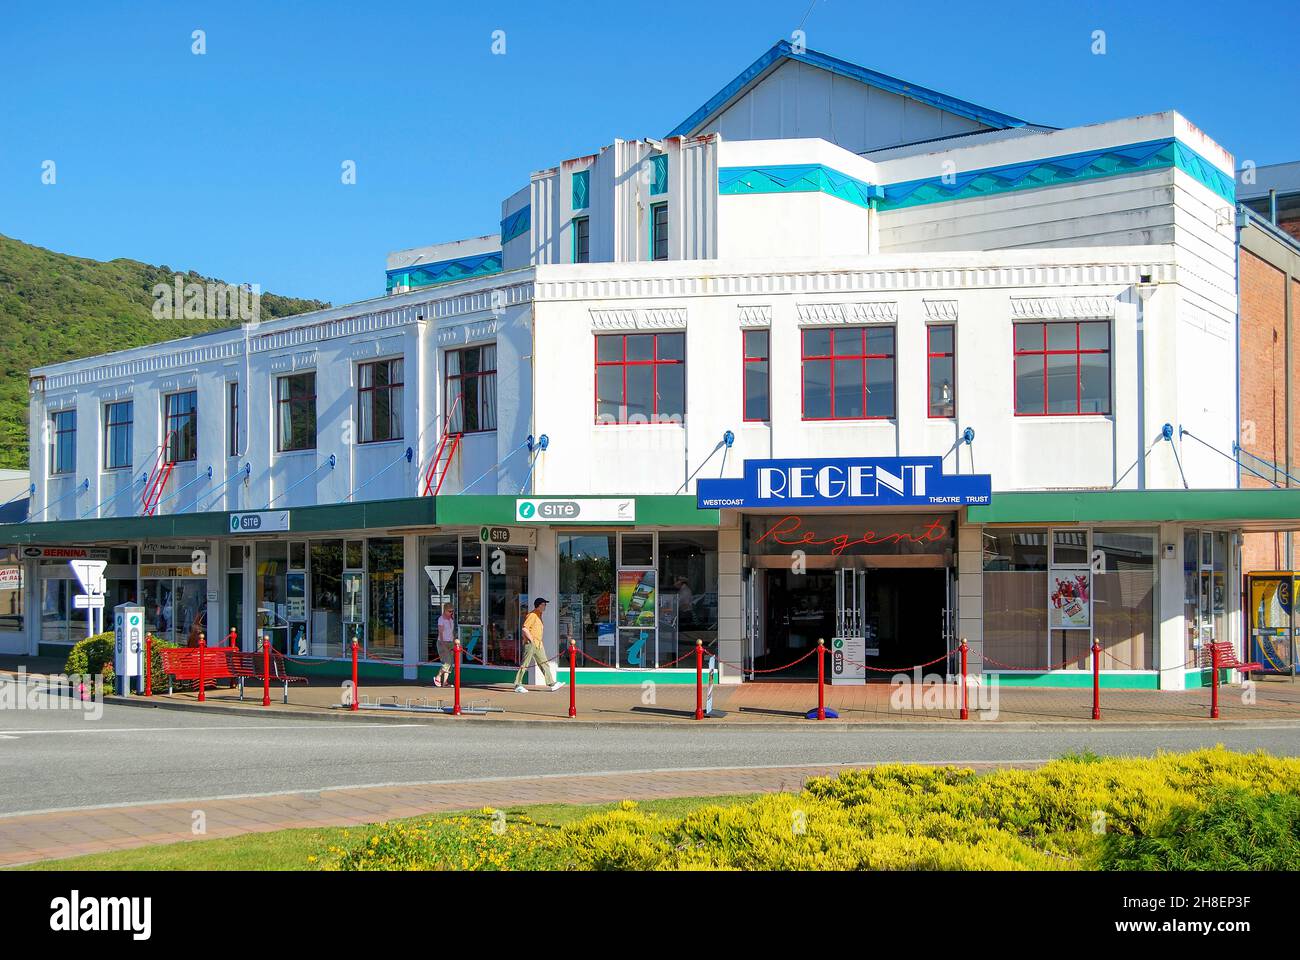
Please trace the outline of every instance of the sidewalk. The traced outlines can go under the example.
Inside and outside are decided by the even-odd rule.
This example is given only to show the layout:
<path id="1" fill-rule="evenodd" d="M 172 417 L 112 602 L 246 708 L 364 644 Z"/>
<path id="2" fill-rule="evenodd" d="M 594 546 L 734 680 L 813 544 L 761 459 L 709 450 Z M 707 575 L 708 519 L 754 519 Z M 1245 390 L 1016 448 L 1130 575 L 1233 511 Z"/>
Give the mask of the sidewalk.
<path id="1" fill-rule="evenodd" d="M 517 694 L 506 683 L 462 688 L 461 703 L 467 717 L 491 723 L 503 720 L 682 724 L 694 723 L 696 692 L 693 686 L 659 685 L 651 690 L 638 686 L 577 686 L 577 721 L 568 717 L 570 694 L 567 685 L 556 692 L 534 687 L 526 694 Z M 960 686 L 916 686 L 907 697 L 890 684 L 876 683 L 859 687 L 825 687 L 826 706 L 838 712 L 840 722 L 924 724 L 960 720 Z M 969 704 L 972 721 L 1006 723 L 1092 723 L 1092 688 L 1034 688 L 998 686 L 992 699 L 980 700 L 994 691 L 970 689 Z M 816 684 L 763 682 L 714 688 L 712 723 L 806 723 L 805 712 L 818 706 Z M 1117 724 L 1182 723 L 1210 718 L 1211 690 L 1205 688 L 1186 691 L 1101 691 L 1102 722 Z M 224 687 L 207 691 L 205 704 L 199 704 L 195 691 L 148 698 L 160 705 L 223 706 L 265 713 L 343 714 L 342 689 L 336 682 L 291 686 L 287 705 L 281 703 L 282 688 L 272 688 L 270 707 L 261 707 L 261 689 L 247 688 L 242 704 L 236 691 Z M 360 687 L 361 708 L 352 714 L 372 719 L 378 715 L 427 718 L 432 722 L 453 720 L 437 708 L 452 706 L 455 692 L 422 684 L 368 684 Z M 1254 703 L 1243 702 L 1243 686 L 1220 686 L 1219 694 L 1221 721 L 1300 721 L 1300 683 L 1281 678 L 1257 681 L 1253 688 Z M 494 708 L 484 714 L 472 712 L 481 707 Z M 994 708 L 981 712 L 984 703 Z"/>
<path id="2" fill-rule="evenodd" d="M 0 817 L 0 867 L 157 844 L 210 839 L 285 829 L 357 826 L 392 819 L 491 806 L 500 809 L 540 803 L 602 803 L 620 801 L 800 790 L 807 777 L 833 774 L 863 766 L 811 765 L 757 769 L 526 777 L 337 790 L 148 804 Z M 192 832 L 193 813 L 201 809 L 206 819 L 206 834 L 196 838 Z M 1032 767 L 1036 764 L 972 764 L 962 764 L 981 771 L 1004 767 Z"/>

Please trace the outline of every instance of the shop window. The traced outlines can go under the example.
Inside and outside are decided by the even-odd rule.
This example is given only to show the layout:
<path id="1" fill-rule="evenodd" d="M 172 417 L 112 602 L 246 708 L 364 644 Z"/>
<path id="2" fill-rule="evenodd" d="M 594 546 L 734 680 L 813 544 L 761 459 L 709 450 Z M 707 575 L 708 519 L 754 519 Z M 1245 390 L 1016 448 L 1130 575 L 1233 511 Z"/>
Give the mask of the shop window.
<path id="1" fill-rule="evenodd" d="M 479 610 L 465 611 L 457 606 L 457 567 L 458 553 L 456 536 L 422 537 L 423 565 L 450 568 L 452 572 L 444 587 L 445 594 L 451 598 L 450 606 L 458 626 L 468 616 L 468 622 L 478 624 L 481 618 Z M 428 576 L 421 574 L 421 580 L 424 599 L 425 629 L 418 657 L 422 662 L 431 662 L 439 659 L 436 645 L 439 619 L 444 606 L 433 592 L 433 584 Z"/>
<path id="2" fill-rule="evenodd" d="M 586 217 L 578 217 L 573 220 L 573 251 L 572 262 L 577 263 L 590 263 L 590 219 Z"/>
<path id="3" fill-rule="evenodd" d="M 983 623 L 983 647 L 986 670 L 1015 669 L 1045 669 L 1047 664 L 1048 616 L 1048 531 L 1044 528 L 984 528 Z"/>
<path id="4" fill-rule="evenodd" d="M 697 639 L 711 649 L 718 636 L 718 537 L 715 531 L 687 532 L 665 532 L 658 536 L 658 579 L 660 590 L 658 605 L 657 632 L 658 636 L 656 665 L 662 666 L 687 654 L 695 648 Z M 677 666 L 692 666 L 688 658 Z"/>
<path id="5" fill-rule="evenodd" d="M 955 416 L 955 327 L 951 325 L 932 325 L 927 328 L 927 372 L 929 401 L 928 416 L 932 418 L 951 418 Z"/>
<path id="6" fill-rule="evenodd" d="M 172 567 L 178 570 L 189 568 L 191 562 L 189 554 L 155 555 L 151 564 L 141 566 L 141 603 L 145 612 L 145 629 L 156 637 L 186 646 L 197 646 L 202 633 L 209 645 L 220 645 L 226 641 L 219 635 L 210 633 L 206 621 L 206 578 L 150 577 L 145 567 Z"/>
<path id="7" fill-rule="evenodd" d="M 167 446 L 167 459 L 174 463 L 193 461 L 197 459 L 197 391 L 187 391 L 168 395 L 164 399 L 165 438 Z"/>
<path id="8" fill-rule="evenodd" d="M 770 367 L 769 362 L 770 330 L 743 330 L 743 420 L 765 422 L 770 419 Z"/>
<path id="9" fill-rule="evenodd" d="M 648 159 L 650 166 L 650 196 L 666 194 L 669 188 L 668 179 L 668 155 L 659 153 L 651 155 Z"/>
<path id="10" fill-rule="evenodd" d="M 662 334 L 606 334 L 596 336 L 596 423 L 680 423 L 684 417 L 685 401 L 685 333 L 666 333 Z"/>
<path id="11" fill-rule="evenodd" d="M 278 377 L 277 382 L 277 452 L 289 452 L 315 449 L 317 445 L 316 402 L 316 375 L 313 371 Z"/>
<path id="12" fill-rule="evenodd" d="M 558 577 L 557 620 L 560 649 L 566 648 L 571 638 L 586 656 L 613 663 L 616 634 L 614 591 L 617 541 L 615 534 L 593 534 L 562 534 L 557 537 L 558 557 Z M 579 666 L 588 665 L 585 657 L 579 657 Z"/>
<path id="13" fill-rule="evenodd" d="M 1092 576 L 1094 635 L 1102 649 L 1100 666 L 1101 670 L 1156 669 L 1155 611 L 1156 557 L 1157 533 L 1153 530 L 1125 529 L 1096 529 L 1093 533 L 1093 572 Z"/>
<path id="14" fill-rule="evenodd" d="M 310 544 L 310 594 L 311 602 L 309 635 L 312 656 L 336 658 L 350 656 L 343 620 L 343 540 L 317 540 Z"/>
<path id="15" fill-rule="evenodd" d="M 1014 326 L 1015 415 L 1020 416 L 1110 414 L 1110 327 L 1107 321 L 1079 322 L 1019 323 Z"/>
<path id="16" fill-rule="evenodd" d="M 103 453 L 104 469 L 108 470 L 132 467 L 133 413 L 133 401 L 120 401 L 106 404 L 104 408 L 104 430 Z"/>
<path id="17" fill-rule="evenodd" d="M 19 560 L 16 562 L 0 564 L 0 631 L 9 632 L 21 632 L 24 626 L 23 615 L 24 571 L 23 563 Z"/>
<path id="18" fill-rule="evenodd" d="M 668 202 L 651 204 L 651 241 L 652 259 L 656 261 L 665 261 L 669 259 Z"/>
<path id="19" fill-rule="evenodd" d="M 380 442 L 403 439 L 402 414 L 404 384 L 403 360 L 398 359 L 359 364 L 359 387 L 360 443 Z"/>
<path id="20" fill-rule="evenodd" d="M 263 541 L 255 544 L 256 579 L 255 592 L 257 640 L 270 643 L 273 648 L 282 653 L 288 653 L 289 631 L 289 604 L 287 578 L 288 574 L 288 543 L 281 541 Z"/>
<path id="21" fill-rule="evenodd" d="M 497 430 L 496 347 L 491 344 L 446 352 L 446 409 L 449 417 L 448 430 L 457 434 Z"/>
<path id="22" fill-rule="evenodd" d="M 65 410 L 53 413 L 50 417 L 51 442 L 50 447 L 50 475 L 72 474 L 76 471 L 76 410 Z"/>
<path id="23" fill-rule="evenodd" d="M 403 657 L 404 584 L 403 577 L 403 540 L 399 538 L 371 538 L 366 541 L 367 563 L 367 630 L 365 655 L 370 659 L 402 661 Z"/>
<path id="24" fill-rule="evenodd" d="M 495 665 L 515 665 L 520 661 L 522 654 L 522 623 L 531 608 L 528 572 L 528 552 L 526 548 L 491 546 L 486 548 L 488 554 L 483 575 L 487 582 L 486 629 L 486 662 Z"/>
<path id="25" fill-rule="evenodd" d="M 802 331 L 802 415 L 805 420 L 889 419 L 895 416 L 895 329 L 891 326 L 806 329 Z"/>
<path id="26" fill-rule="evenodd" d="M 589 205 L 590 190 L 589 186 L 590 170 L 581 170 L 573 172 L 571 180 L 571 206 L 573 210 L 586 209 Z"/>
<path id="27" fill-rule="evenodd" d="M 620 567 L 652 567 L 654 563 L 654 533 L 634 533 L 620 535 Z"/>

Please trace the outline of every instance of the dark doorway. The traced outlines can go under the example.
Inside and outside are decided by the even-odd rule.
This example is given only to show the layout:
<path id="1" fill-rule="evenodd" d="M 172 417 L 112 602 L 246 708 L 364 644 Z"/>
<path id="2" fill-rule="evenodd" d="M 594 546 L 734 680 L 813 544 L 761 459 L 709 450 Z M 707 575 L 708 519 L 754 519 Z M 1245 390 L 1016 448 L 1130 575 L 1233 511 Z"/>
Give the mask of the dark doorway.
<path id="1" fill-rule="evenodd" d="M 926 663 L 943 655 L 948 648 L 946 633 L 947 571 L 943 569 L 905 568 L 874 568 L 866 570 L 860 618 L 848 618 L 852 622 L 860 622 L 867 639 L 867 649 L 879 651 L 863 661 L 870 667 L 894 668 Z M 815 680 L 817 672 L 816 654 L 786 668 L 816 646 L 819 638 L 825 639 L 829 649 L 832 638 L 838 635 L 838 624 L 844 622 L 837 608 L 837 570 L 812 570 L 802 574 L 770 569 L 765 571 L 764 645 L 755 651 L 754 669 L 773 673 L 756 673 L 754 680 Z M 894 674 L 868 671 L 867 680 L 888 682 Z M 941 661 L 923 669 L 925 673 L 946 673 L 947 664 Z"/>

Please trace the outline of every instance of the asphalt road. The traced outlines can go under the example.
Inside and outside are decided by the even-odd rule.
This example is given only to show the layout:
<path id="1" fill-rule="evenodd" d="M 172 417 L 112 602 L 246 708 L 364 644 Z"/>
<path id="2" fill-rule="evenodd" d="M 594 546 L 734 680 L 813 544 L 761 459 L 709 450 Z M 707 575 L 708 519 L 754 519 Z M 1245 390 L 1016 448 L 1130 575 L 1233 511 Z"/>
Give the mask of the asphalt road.
<path id="1" fill-rule="evenodd" d="M 1149 754 L 1159 749 L 1187 749 L 1215 745 L 1300 756 L 1300 726 L 1275 726 L 1120 729 L 1006 729 L 972 723 L 966 728 L 847 729 L 800 727 L 778 730 L 720 726 L 641 728 L 497 725 L 489 721 L 440 721 L 411 724 L 263 719 L 108 706 L 98 721 L 69 710 L 0 710 L 0 814 L 125 803 L 182 800 L 343 787 L 559 774 L 901 761 L 956 762 L 1046 760 L 1071 751 L 1091 750 L 1100 754 Z"/>

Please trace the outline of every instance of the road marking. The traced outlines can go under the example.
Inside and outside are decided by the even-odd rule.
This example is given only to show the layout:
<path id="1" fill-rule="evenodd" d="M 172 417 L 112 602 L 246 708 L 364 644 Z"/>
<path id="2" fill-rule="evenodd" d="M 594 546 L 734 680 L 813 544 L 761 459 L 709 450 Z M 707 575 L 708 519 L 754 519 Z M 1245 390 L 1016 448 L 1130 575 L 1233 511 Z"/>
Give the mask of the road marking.
<path id="1" fill-rule="evenodd" d="M 265 725 L 202 727 L 147 727 L 131 728 L 91 727 L 61 730 L 22 729 L 9 731 L 0 731 L 0 737 L 4 737 L 8 734 L 27 735 L 51 735 L 92 733 L 193 732 L 255 732 L 265 730 L 297 730 L 344 729 L 340 727 L 332 727 L 318 722 L 295 725 Z M 417 728 L 427 726 L 419 723 L 399 724 L 375 723 L 348 724 L 349 728 L 367 728 L 402 729 Z"/>

